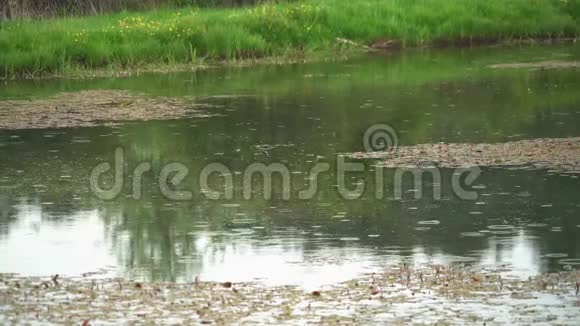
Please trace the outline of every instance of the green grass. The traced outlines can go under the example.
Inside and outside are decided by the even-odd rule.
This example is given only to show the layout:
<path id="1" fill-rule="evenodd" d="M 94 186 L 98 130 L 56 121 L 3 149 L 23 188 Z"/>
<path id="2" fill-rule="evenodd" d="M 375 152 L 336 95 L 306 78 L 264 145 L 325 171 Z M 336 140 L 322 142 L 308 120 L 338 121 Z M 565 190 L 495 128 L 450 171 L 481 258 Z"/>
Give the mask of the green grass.
<path id="1" fill-rule="evenodd" d="M 63 72 L 73 69 L 120 68 L 150 65 L 197 64 L 205 60 L 228 60 L 253 59 L 285 55 L 300 56 L 323 50 L 341 49 L 336 38 L 344 38 L 362 44 L 389 39 L 400 41 L 403 46 L 431 45 L 441 42 L 464 42 L 494 41 L 524 38 L 554 38 L 578 35 L 580 30 L 577 18 L 580 14 L 579 0 L 362 0 L 353 1 L 305 0 L 279 4 L 266 4 L 248 8 L 226 9 L 166 9 L 137 13 L 124 12 L 92 17 L 50 19 L 38 21 L 16 21 L 0 23 L 0 75 L 5 77 Z"/>

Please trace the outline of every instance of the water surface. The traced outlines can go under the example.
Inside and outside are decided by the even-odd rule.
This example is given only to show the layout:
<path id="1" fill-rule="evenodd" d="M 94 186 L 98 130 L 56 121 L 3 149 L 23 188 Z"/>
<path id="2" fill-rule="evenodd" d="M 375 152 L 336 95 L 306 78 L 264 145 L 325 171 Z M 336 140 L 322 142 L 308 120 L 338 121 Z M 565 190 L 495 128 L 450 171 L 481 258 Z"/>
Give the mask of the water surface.
<path id="1" fill-rule="evenodd" d="M 212 104 L 215 117 L 124 124 L 120 126 L 53 130 L 0 131 L 0 271 L 29 275 L 105 273 L 156 281 L 189 281 L 194 279 L 240 281 L 260 280 L 268 283 L 314 285 L 343 281 L 400 261 L 435 263 L 459 262 L 488 266 L 502 266 L 513 275 L 525 276 L 575 265 L 580 257 L 580 183 L 576 175 L 517 168 L 484 168 L 475 188 L 479 196 L 475 201 L 460 200 L 450 189 L 452 170 L 442 169 L 442 200 L 433 199 L 432 181 L 424 181 L 424 196 L 416 200 L 408 188 L 400 201 L 393 198 L 393 171 L 386 171 L 385 197 L 377 200 L 373 192 L 374 161 L 365 162 L 365 172 L 348 174 L 349 187 L 365 181 L 367 191 L 357 200 L 346 200 L 338 194 L 335 170 L 337 155 L 363 150 L 362 136 L 369 126 L 386 122 L 397 130 L 401 145 L 444 142 L 498 142 L 545 137 L 580 137 L 580 78 L 576 69 L 544 70 L 496 70 L 486 67 L 493 63 L 580 59 L 580 46 L 539 47 L 409 51 L 399 55 L 361 57 L 343 62 L 205 70 L 191 73 L 149 74 L 127 78 L 86 80 L 39 80 L 6 83 L 0 90 L 0 99 L 34 99 L 58 93 L 91 89 L 120 89 L 165 96 L 188 97 L 192 102 Z M 249 201 L 242 196 L 243 171 L 254 162 L 285 164 L 292 173 L 291 200 L 283 200 L 280 180 L 274 180 L 272 199 L 264 199 L 259 178 L 255 180 L 255 192 Z M 116 148 L 123 148 L 126 172 L 124 189 L 114 201 L 103 201 L 89 191 L 89 174 L 98 163 L 113 162 Z M 205 165 L 222 162 L 233 175 L 237 189 L 232 200 L 210 200 L 200 191 L 198 177 Z M 158 177 L 163 166 L 177 162 L 185 165 L 190 173 L 178 188 L 193 192 L 191 200 L 173 202 L 160 193 Z M 319 176 L 317 196 L 308 200 L 300 200 L 296 194 L 307 186 L 309 170 L 317 163 L 329 163 L 332 170 Z M 151 163 L 153 171 L 145 174 L 141 199 L 134 200 L 131 173 L 142 162 Z M 210 185 L 218 189 L 224 180 L 214 176 Z"/>

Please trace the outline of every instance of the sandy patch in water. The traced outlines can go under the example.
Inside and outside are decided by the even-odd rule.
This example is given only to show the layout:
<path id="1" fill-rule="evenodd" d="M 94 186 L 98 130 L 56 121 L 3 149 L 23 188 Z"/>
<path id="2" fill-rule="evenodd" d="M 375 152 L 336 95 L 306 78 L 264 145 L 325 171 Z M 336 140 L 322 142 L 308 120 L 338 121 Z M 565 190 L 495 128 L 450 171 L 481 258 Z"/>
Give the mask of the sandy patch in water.
<path id="1" fill-rule="evenodd" d="M 210 115 L 200 110 L 210 106 L 189 102 L 185 99 L 149 96 L 125 91 L 109 90 L 92 90 L 70 93 L 61 93 L 46 99 L 0 101 L 0 129 L 39 129 L 89 127 L 107 125 L 113 125 L 129 121 L 163 120 L 176 119 L 187 117 L 204 117 Z"/>

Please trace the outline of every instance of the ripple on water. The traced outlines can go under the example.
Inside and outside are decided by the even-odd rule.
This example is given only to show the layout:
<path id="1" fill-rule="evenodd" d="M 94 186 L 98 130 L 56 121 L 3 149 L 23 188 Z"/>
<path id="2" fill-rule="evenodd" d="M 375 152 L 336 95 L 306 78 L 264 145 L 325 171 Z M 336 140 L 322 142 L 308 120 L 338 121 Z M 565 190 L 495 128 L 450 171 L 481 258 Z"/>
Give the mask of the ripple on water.
<path id="1" fill-rule="evenodd" d="M 256 219 L 248 218 L 237 218 L 239 219 L 234 219 L 230 222 L 233 224 L 251 224 L 256 223 Z"/>
<path id="2" fill-rule="evenodd" d="M 78 139 L 73 139 L 71 140 L 71 144 L 85 144 L 90 143 L 93 141 L 89 139 L 77 138 Z"/>
<path id="3" fill-rule="evenodd" d="M 478 232 L 463 232 L 459 234 L 463 237 L 484 237 L 485 235 L 484 233 Z"/>
<path id="4" fill-rule="evenodd" d="M 223 204 L 220 206 L 224 207 L 229 208 L 235 208 L 240 206 L 240 204 Z"/>
<path id="5" fill-rule="evenodd" d="M 417 222 L 418 224 L 423 225 L 439 225 L 440 223 L 440 221 L 436 220 L 423 220 L 425 221 L 421 221 Z"/>
<path id="6" fill-rule="evenodd" d="M 344 241 L 357 241 L 361 240 L 357 237 L 342 237 L 340 238 L 339 239 L 339 240 Z"/>
<path id="7" fill-rule="evenodd" d="M 193 227 L 196 228 L 208 228 L 210 227 L 210 223 L 204 222 L 195 222 L 197 223 L 193 223 Z M 194 232 L 190 234 L 195 234 L 195 232 Z"/>
<path id="8" fill-rule="evenodd" d="M 544 257 L 549 258 L 564 258 L 568 257 L 568 254 L 562 253 L 547 253 L 549 254 L 545 254 Z"/>
<path id="9" fill-rule="evenodd" d="M 419 231 L 428 231 L 432 229 L 429 227 L 415 227 L 414 230 Z"/>
<path id="10" fill-rule="evenodd" d="M 547 227 L 548 225 L 544 223 L 531 223 L 526 225 L 528 226 L 526 227 L 531 227 L 538 228 Z"/>
<path id="11" fill-rule="evenodd" d="M 580 266 L 580 259 L 578 258 L 572 258 L 568 259 L 562 259 L 558 261 L 559 264 L 564 265 Z"/>
<path id="12" fill-rule="evenodd" d="M 491 233 L 489 234 L 498 235 L 513 235 L 515 230 L 494 230 L 489 232 Z"/>
<path id="13" fill-rule="evenodd" d="M 489 225 L 487 228 L 491 230 L 514 230 L 515 228 L 515 226 L 511 225 Z"/>

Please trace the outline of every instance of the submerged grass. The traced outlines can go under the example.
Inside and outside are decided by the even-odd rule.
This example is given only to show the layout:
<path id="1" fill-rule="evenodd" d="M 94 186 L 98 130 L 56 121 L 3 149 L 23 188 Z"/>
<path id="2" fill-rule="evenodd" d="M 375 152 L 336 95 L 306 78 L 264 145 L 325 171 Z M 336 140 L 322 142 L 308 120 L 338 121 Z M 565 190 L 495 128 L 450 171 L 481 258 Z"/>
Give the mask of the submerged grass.
<path id="1" fill-rule="evenodd" d="M 453 43 L 469 44 L 481 42 L 528 38 L 557 38 L 577 35 L 580 30 L 577 19 L 580 13 L 579 0 L 454 0 L 365 0 L 353 1 L 305 0 L 295 2 L 259 5 L 254 7 L 225 9 L 167 9 L 138 13 L 124 12 L 92 17 L 51 19 L 38 21 L 14 21 L 0 23 L 0 76 L 36 75 L 67 71 L 80 68 L 89 69 L 108 67 L 122 68 L 156 64 L 199 64 L 205 60 L 226 60 L 230 61 L 278 56 L 302 56 L 322 50 L 348 48 L 355 44 L 369 44 L 393 39 L 403 47 Z M 346 43 L 337 43 L 337 38 L 353 41 Z"/>

